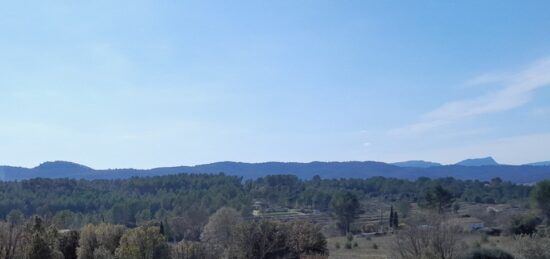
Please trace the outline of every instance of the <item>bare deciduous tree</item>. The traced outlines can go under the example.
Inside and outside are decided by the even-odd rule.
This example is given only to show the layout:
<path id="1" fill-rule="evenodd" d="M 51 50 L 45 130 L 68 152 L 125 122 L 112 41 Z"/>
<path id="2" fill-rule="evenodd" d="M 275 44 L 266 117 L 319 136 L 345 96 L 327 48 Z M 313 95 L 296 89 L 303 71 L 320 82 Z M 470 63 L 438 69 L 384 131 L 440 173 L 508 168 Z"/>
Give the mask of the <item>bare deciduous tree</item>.
<path id="1" fill-rule="evenodd" d="M 242 217 L 239 212 L 232 208 L 223 207 L 219 209 L 210 217 L 208 222 L 205 227 L 201 235 L 201 241 L 205 242 L 215 247 L 225 250 L 230 244 L 235 227 L 242 222 Z"/>
<path id="2" fill-rule="evenodd" d="M 79 259 L 90 259 L 99 257 L 104 258 L 109 256 L 107 254 L 114 256 L 115 250 L 118 246 L 121 238 L 125 231 L 125 227 L 121 225 L 114 225 L 102 223 L 96 226 L 90 224 L 83 227 L 80 235 L 79 246 L 77 250 L 78 256 Z M 99 248 L 102 251 L 95 253 Z"/>
<path id="3" fill-rule="evenodd" d="M 261 222 L 255 222 L 240 224 L 236 229 L 232 244 L 231 257 L 246 259 L 260 259 L 273 258 L 287 253 L 285 229 L 283 224 L 269 221 L 263 221 Z"/>
<path id="4" fill-rule="evenodd" d="M 216 259 L 220 258 L 216 253 L 212 251 L 206 246 L 202 243 L 198 242 L 188 241 L 182 240 L 172 247 L 171 258 L 174 259 Z"/>
<path id="5" fill-rule="evenodd" d="M 320 232 L 320 227 L 315 224 L 299 221 L 289 223 L 288 228 L 288 233 L 287 244 L 291 252 L 292 256 L 300 258 L 305 255 L 328 255 L 327 242 L 325 236 Z"/>
<path id="6" fill-rule="evenodd" d="M 0 254 L 1 258 L 5 259 L 9 259 L 18 258 L 19 247 L 21 244 L 23 236 L 23 226 L 22 228 L 23 217 L 22 213 L 18 211 L 12 211 L 7 215 L 8 222 L 0 222 Z"/>
<path id="7" fill-rule="evenodd" d="M 433 259 L 452 259 L 457 257 L 457 245 L 462 238 L 460 227 L 450 224 L 444 222 L 443 218 L 431 215 L 424 218 L 429 220 L 413 222 L 403 229 L 398 231 L 395 237 L 393 249 L 395 257 L 406 259 L 416 259 L 420 258 Z"/>

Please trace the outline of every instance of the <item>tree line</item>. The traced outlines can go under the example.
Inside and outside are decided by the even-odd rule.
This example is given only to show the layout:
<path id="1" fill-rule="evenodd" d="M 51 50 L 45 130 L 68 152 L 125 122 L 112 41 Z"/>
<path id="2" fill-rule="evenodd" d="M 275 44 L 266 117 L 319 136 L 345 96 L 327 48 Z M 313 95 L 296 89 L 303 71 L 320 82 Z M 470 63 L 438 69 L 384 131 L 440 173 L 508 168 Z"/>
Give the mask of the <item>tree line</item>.
<path id="1" fill-rule="evenodd" d="M 210 216 L 198 241 L 182 240 L 176 243 L 168 243 L 163 222 L 153 222 L 134 228 L 128 228 L 122 225 L 102 223 L 96 225 L 88 224 L 78 230 L 59 230 L 53 225 L 46 222 L 40 217 L 36 216 L 26 221 L 17 213 L 10 213 L 8 220 L 0 222 L 0 257 L 6 259 L 108 259 L 216 259 L 220 258 L 235 259 L 306 258 L 310 256 L 328 256 L 326 241 L 318 226 L 307 222 L 296 222 L 286 223 L 271 221 L 244 221 L 241 214 L 233 208 L 222 207 Z"/>
<path id="2" fill-rule="evenodd" d="M 445 190 L 452 199 L 471 202 L 500 203 L 515 201 L 527 201 L 532 187 L 514 184 L 497 179 L 487 182 L 472 180 L 463 181 L 451 178 L 430 179 L 425 177 L 414 181 L 380 177 L 365 179 L 322 179 L 317 176 L 305 181 L 293 175 L 274 175 L 246 181 L 239 177 L 220 174 L 180 174 L 155 177 L 138 177 L 122 180 L 95 180 L 49 179 L 39 178 L 17 182 L 0 182 L 0 218 L 6 218 L 11 211 L 21 212 L 25 217 L 37 215 L 52 222 L 60 229 L 79 228 L 89 223 L 98 224 L 103 222 L 131 227 L 137 226 L 153 220 L 162 221 L 170 234 L 169 241 L 177 241 L 185 238 L 198 240 L 200 228 L 206 224 L 206 218 L 220 208 L 225 206 L 234 208 L 244 216 L 251 216 L 253 199 L 262 199 L 274 204 L 290 208 L 304 208 L 330 211 L 343 195 L 351 194 L 359 200 L 371 198 L 381 198 L 390 202 L 399 201 L 425 203 L 435 202 L 427 191 L 439 187 Z"/>
<path id="3" fill-rule="evenodd" d="M 345 192 L 351 192 L 362 200 L 368 198 L 382 198 L 390 202 L 400 201 L 419 202 L 425 201 L 429 190 L 440 187 L 448 191 L 451 196 L 459 201 L 482 203 L 504 203 L 516 201 L 523 202 L 527 200 L 532 186 L 519 185 L 496 178 L 490 181 L 468 180 L 460 180 L 449 177 L 433 179 L 422 177 L 414 181 L 393 178 L 377 177 L 365 179 L 352 178 L 344 179 L 322 179 L 316 176 L 309 180 L 303 180 L 293 175 L 273 175 L 247 181 L 245 187 L 252 197 L 260 197 L 275 203 L 282 204 L 289 207 L 308 207 L 323 210 L 329 209 L 331 201 L 335 194 Z"/>

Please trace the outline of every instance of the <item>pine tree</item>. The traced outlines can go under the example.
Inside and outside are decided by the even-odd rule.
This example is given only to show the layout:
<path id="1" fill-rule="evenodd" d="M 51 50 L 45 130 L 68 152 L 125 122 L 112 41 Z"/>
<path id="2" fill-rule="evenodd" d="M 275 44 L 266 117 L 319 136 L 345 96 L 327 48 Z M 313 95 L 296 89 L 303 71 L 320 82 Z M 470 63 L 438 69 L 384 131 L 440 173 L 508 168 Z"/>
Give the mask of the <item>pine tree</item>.
<path id="1" fill-rule="evenodd" d="M 45 239 L 45 229 L 43 225 L 43 220 L 39 217 L 34 217 L 34 221 L 31 227 L 31 236 L 29 244 L 29 248 L 27 252 L 27 258 L 32 259 L 47 259 L 52 258 L 52 251 Z"/>
<path id="2" fill-rule="evenodd" d="M 47 243 L 39 233 L 34 233 L 32 236 L 30 245 L 30 249 L 28 252 L 28 258 L 31 259 L 47 259 L 52 257 L 52 253 L 50 248 Z"/>

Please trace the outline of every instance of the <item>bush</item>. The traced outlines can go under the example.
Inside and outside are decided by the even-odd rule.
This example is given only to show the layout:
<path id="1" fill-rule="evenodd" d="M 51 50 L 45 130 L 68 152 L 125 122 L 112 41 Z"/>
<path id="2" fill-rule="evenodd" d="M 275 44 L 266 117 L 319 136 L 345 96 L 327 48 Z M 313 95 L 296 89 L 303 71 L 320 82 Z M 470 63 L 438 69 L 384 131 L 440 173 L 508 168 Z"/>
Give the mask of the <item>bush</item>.
<path id="1" fill-rule="evenodd" d="M 511 234 L 516 235 L 529 235 L 533 234 L 537 231 L 537 227 L 542 221 L 540 218 L 532 215 L 528 215 L 520 216 L 522 215 L 517 215 L 513 217 L 512 217 L 510 221 L 508 229 Z"/>
<path id="2" fill-rule="evenodd" d="M 472 251 L 471 251 L 461 258 L 464 259 L 514 259 L 514 256 L 502 250 L 498 249 L 493 249 L 479 248 L 481 249 L 476 249 Z"/>
<path id="3" fill-rule="evenodd" d="M 351 241 L 355 238 L 354 237 L 352 233 L 347 233 L 346 237 L 348 241 L 352 242 Z"/>
<path id="4" fill-rule="evenodd" d="M 352 249 L 352 243 L 350 242 L 346 242 L 345 247 L 347 249 Z"/>
<path id="5" fill-rule="evenodd" d="M 546 259 L 550 258 L 550 238 L 546 238 L 537 236 L 536 234 L 532 236 L 521 236 L 517 237 L 516 248 L 516 252 L 526 258 L 533 259 Z"/>
<path id="6" fill-rule="evenodd" d="M 356 241 L 353 243 L 353 247 L 358 247 L 358 243 Z"/>
<path id="7" fill-rule="evenodd" d="M 486 234 L 482 234 L 480 240 L 481 243 L 485 243 L 489 242 L 488 235 Z"/>
<path id="8" fill-rule="evenodd" d="M 328 259 L 328 256 L 324 255 L 302 255 L 301 254 L 300 259 Z"/>
<path id="9" fill-rule="evenodd" d="M 335 248 L 338 249 L 342 248 L 341 247 L 340 243 L 338 242 L 335 243 Z"/>
<path id="10" fill-rule="evenodd" d="M 375 243 L 373 243 L 372 246 L 373 249 L 377 250 L 378 249 L 378 245 Z"/>
<path id="11" fill-rule="evenodd" d="M 433 214 L 420 217 L 414 222 L 401 230 L 397 231 L 394 236 L 390 251 L 395 257 L 402 258 L 453 258 L 458 252 L 459 246 L 463 237 L 462 228 L 453 224 L 445 224 L 444 217 Z M 427 221 L 431 225 L 422 225 Z"/>

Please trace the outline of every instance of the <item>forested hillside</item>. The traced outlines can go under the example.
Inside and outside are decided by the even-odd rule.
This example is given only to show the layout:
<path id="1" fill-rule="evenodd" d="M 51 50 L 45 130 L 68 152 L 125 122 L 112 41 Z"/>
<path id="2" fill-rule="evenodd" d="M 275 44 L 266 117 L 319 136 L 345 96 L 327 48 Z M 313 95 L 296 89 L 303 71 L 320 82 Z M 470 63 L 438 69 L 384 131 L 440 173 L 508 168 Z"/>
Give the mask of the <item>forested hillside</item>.
<path id="1" fill-rule="evenodd" d="M 18 210 L 27 216 L 38 215 L 57 222 L 59 227 L 66 228 L 79 227 L 87 223 L 107 222 L 132 226 L 152 220 L 167 221 L 177 218 L 187 222 L 191 226 L 202 226 L 206 217 L 222 206 L 234 207 L 245 216 L 251 215 L 252 200 L 261 199 L 275 205 L 296 208 L 327 210 L 333 195 L 344 192 L 352 192 L 360 198 L 383 197 L 388 200 L 399 199 L 414 202 L 423 200 L 425 191 L 436 186 L 441 186 L 450 191 L 459 200 L 473 202 L 500 203 L 516 200 L 525 200 L 528 196 L 531 187 L 519 185 L 497 179 L 486 182 L 469 180 L 465 181 L 448 178 L 433 179 L 421 178 L 415 181 L 378 177 L 367 179 L 323 179 L 317 175 L 310 180 L 304 180 L 292 175 L 279 175 L 262 177 L 255 180 L 244 180 L 240 177 L 217 174 L 179 174 L 166 176 L 134 178 L 123 180 L 96 180 L 48 179 L 40 178 L 15 182 L 0 182 L 0 217 L 4 218 L 11 210 Z"/>
<path id="2" fill-rule="evenodd" d="M 414 181 L 392 178 L 377 177 L 366 179 L 324 179 L 317 175 L 305 181 L 294 175 L 271 175 L 252 180 L 221 174 L 179 174 L 173 175 L 112 180 L 34 179 L 12 182 L 0 182 L 0 239 L 0 254 L 4 258 L 167 258 L 188 259 L 223 258 L 327 258 L 329 249 L 326 237 L 335 238 L 347 233 L 346 250 L 357 246 L 357 240 L 352 243 L 353 235 L 374 230 L 383 237 L 395 231 L 397 239 L 407 229 L 399 221 L 415 227 L 415 216 L 430 213 L 442 221 L 446 217 L 462 218 L 464 212 L 484 216 L 473 208 L 475 204 L 503 208 L 516 214 L 526 210 L 530 195 L 544 203 L 547 199 L 540 183 L 536 188 L 512 183 L 496 178 L 489 181 L 458 180 L 453 178 L 420 178 Z M 536 226 L 542 217 L 521 216 L 517 224 L 512 221 L 509 229 L 523 229 L 525 225 Z M 509 212 L 500 212 L 486 218 L 488 224 L 503 219 L 508 222 Z"/>

